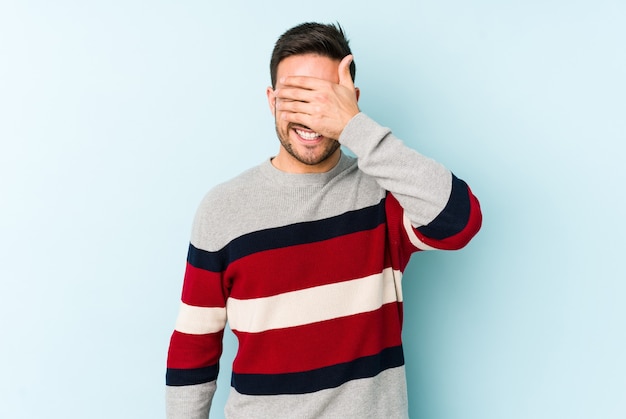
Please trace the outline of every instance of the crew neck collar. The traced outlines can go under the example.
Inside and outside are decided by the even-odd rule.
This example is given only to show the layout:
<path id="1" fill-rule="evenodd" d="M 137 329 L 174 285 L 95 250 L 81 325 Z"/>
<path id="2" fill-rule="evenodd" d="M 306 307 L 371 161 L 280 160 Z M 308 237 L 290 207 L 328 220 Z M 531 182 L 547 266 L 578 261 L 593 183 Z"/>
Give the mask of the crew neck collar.
<path id="1" fill-rule="evenodd" d="M 350 166 L 353 159 L 342 152 L 339 160 L 335 166 L 327 172 L 319 173 L 308 173 L 302 174 L 285 172 L 280 170 L 273 166 L 270 158 L 261 164 L 260 169 L 262 173 L 272 181 L 278 183 L 288 186 L 308 186 L 323 185 Z"/>

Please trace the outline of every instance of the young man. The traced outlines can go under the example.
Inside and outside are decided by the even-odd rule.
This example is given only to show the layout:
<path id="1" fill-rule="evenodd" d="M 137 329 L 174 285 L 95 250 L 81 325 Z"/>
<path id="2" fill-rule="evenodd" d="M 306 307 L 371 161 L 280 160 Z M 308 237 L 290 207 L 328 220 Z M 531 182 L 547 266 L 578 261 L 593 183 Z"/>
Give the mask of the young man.
<path id="1" fill-rule="evenodd" d="M 402 306 L 401 276 L 413 252 L 430 249 L 458 249 L 466 245 L 481 227 L 480 206 L 467 185 L 443 166 L 406 147 L 388 131 L 359 111 L 357 104 L 359 92 L 353 85 L 355 68 L 349 46 L 340 27 L 309 23 L 289 29 L 276 43 L 271 61 L 272 87 L 267 89 L 268 104 L 275 118 L 280 147 L 277 155 L 209 192 L 199 207 L 194 223 L 184 281 L 181 308 L 169 348 L 167 376 L 167 413 L 169 418 L 207 418 L 215 388 L 224 327 L 227 319 L 240 344 L 233 366 L 232 388 L 225 410 L 227 418 L 407 418 L 408 404 L 401 338 Z M 352 150 L 356 159 L 341 153 L 340 144 Z"/>

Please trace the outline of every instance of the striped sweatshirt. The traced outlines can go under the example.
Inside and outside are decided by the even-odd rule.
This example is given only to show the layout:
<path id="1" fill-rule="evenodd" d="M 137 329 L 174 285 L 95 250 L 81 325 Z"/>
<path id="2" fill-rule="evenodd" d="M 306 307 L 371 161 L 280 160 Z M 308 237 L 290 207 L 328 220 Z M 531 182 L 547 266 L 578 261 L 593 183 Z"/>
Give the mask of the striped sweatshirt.
<path id="1" fill-rule="evenodd" d="M 467 185 L 440 164 L 407 147 L 388 130 L 360 112 L 346 127 L 338 140 L 355 154 L 356 159 L 343 154 L 337 165 L 326 173 L 294 174 L 278 171 L 268 160 L 210 191 L 200 204 L 192 229 L 179 314 L 169 347 L 166 378 L 167 418 L 207 418 L 216 386 L 224 329 L 227 322 L 238 339 L 238 350 L 232 366 L 231 391 L 224 410 L 227 418 L 406 418 L 409 413 L 401 335 L 403 318 L 402 275 L 412 253 L 432 249 L 454 250 L 463 247 L 479 230 L 482 218 L 479 204 Z"/>

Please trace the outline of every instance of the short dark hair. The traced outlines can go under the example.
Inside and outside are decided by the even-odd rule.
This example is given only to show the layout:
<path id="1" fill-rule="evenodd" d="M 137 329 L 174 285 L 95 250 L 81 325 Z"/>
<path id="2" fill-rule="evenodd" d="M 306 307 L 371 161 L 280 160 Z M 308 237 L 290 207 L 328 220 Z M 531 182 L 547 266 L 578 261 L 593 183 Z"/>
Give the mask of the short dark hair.
<path id="1" fill-rule="evenodd" d="M 341 26 L 337 22 L 337 25 L 308 22 L 296 26 L 288 30 L 277 40 L 272 53 L 270 64 L 270 71 L 272 87 L 276 86 L 277 68 L 280 62 L 289 56 L 307 54 L 316 54 L 333 59 L 340 60 L 351 53 L 348 40 Z M 355 78 L 356 68 L 354 61 L 350 65 L 350 72 L 353 82 Z"/>

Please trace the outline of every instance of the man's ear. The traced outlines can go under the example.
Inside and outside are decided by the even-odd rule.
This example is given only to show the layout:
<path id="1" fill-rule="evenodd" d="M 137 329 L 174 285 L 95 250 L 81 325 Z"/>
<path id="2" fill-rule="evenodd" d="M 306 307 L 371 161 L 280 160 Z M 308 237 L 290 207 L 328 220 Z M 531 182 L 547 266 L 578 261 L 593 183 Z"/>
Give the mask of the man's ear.
<path id="1" fill-rule="evenodd" d="M 275 108 L 276 98 L 274 93 L 274 89 L 271 87 L 267 87 L 266 92 L 269 107 L 271 112 L 274 117 L 275 115 L 276 110 Z"/>

